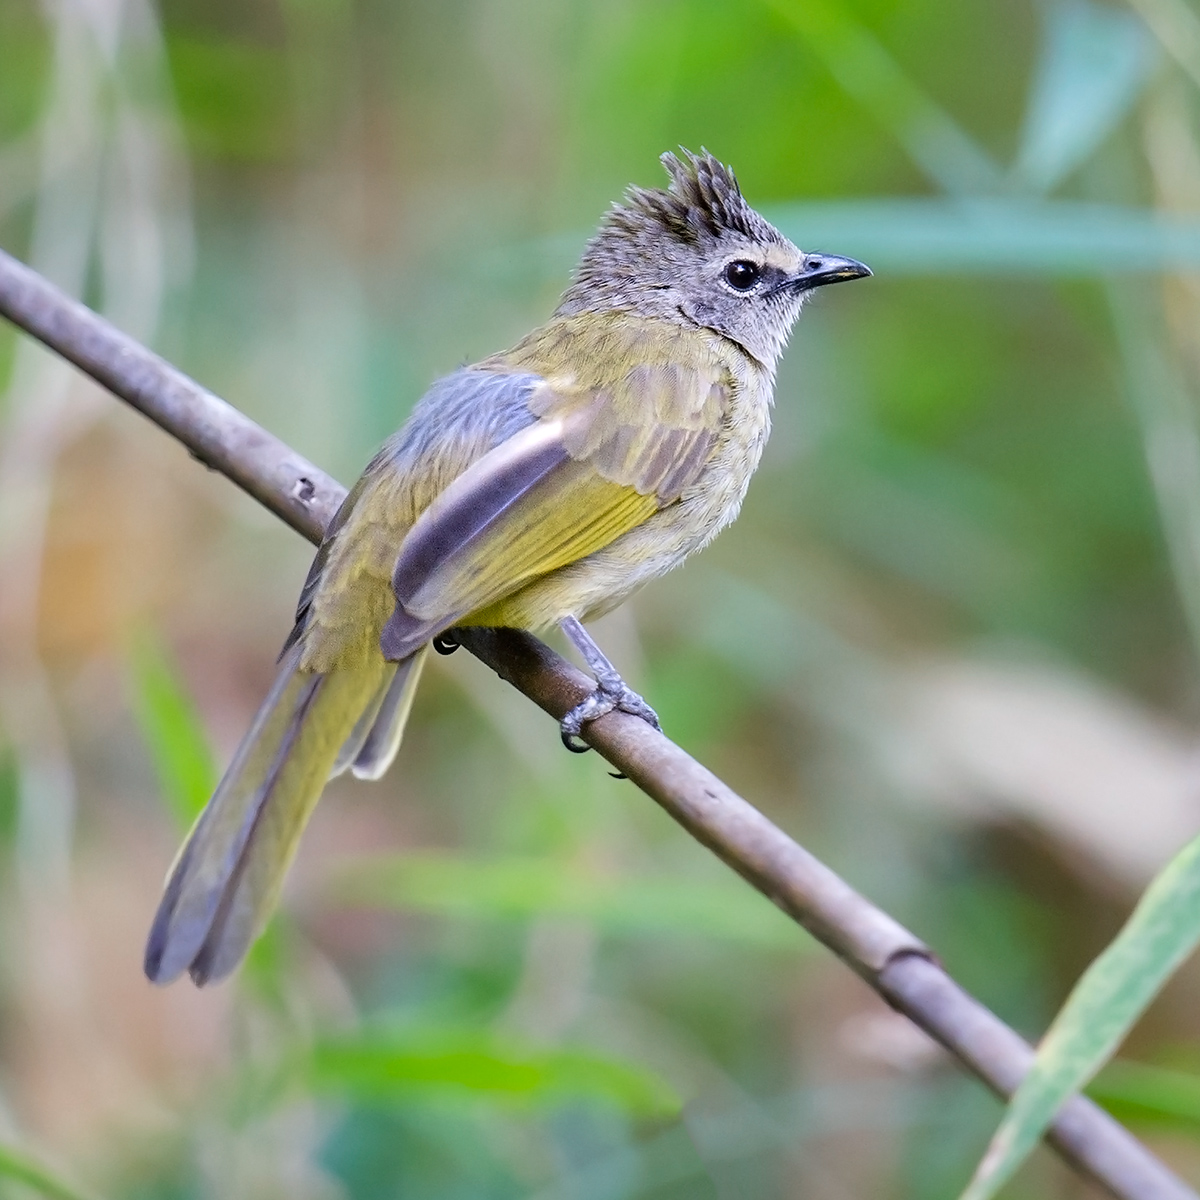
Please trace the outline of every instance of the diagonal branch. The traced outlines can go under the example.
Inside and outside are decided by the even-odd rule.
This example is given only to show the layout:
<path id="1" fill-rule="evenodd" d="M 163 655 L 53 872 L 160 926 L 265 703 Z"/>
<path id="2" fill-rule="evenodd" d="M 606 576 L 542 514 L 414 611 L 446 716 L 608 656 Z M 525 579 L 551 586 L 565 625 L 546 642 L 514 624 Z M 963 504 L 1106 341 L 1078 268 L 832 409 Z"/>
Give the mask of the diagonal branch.
<path id="1" fill-rule="evenodd" d="M 926 1031 L 999 1096 L 1009 1096 L 1029 1068 L 1034 1053 L 1028 1044 L 947 975 L 923 943 L 837 876 L 678 746 L 637 718 L 616 711 L 586 726 L 583 738 L 712 851 L 840 957 L 894 1007 Z M 339 484 L 248 418 L 0 250 L 0 313 L 83 370 L 178 439 L 199 461 L 224 474 L 312 542 L 318 542 L 346 492 Z M 1197 1200 L 1197 1196 L 1118 1123 L 1085 1098 L 1075 1097 L 1063 1108 L 1048 1138 L 1067 1161 L 1121 1200 Z M 512 630 L 473 629 L 456 631 L 463 646 L 557 719 L 593 689 L 588 678 L 532 636 Z"/>

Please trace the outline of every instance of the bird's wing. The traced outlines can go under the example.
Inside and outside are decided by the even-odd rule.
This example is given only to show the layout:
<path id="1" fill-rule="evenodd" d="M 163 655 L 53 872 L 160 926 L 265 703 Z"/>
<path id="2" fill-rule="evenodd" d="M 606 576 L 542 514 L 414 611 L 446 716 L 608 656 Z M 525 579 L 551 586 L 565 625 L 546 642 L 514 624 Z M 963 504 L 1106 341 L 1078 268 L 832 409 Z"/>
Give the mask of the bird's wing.
<path id="1" fill-rule="evenodd" d="M 304 668 L 321 672 L 359 663 L 377 653 L 379 632 L 393 607 L 389 583 L 398 546 L 419 515 L 452 480 L 483 455 L 538 420 L 527 404 L 534 389 L 544 382 L 539 374 L 521 370 L 499 371 L 467 367 L 436 381 L 417 405 L 403 428 L 390 438 L 370 462 L 328 526 L 299 597 L 295 622 L 280 657 L 302 638 L 306 646 Z"/>
<path id="2" fill-rule="evenodd" d="M 548 381 L 530 395 L 529 406 L 540 418 L 479 459 L 440 494 L 414 524 L 401 545 L 392 580 L 398 607 L 384 631 L 382 645 L 388 659 L 405 655 L 421 641 L 542 576 L 596 552 L 677 498 L 698 477 L 719 435 L 731 385 L 723 365 L 713 362 L 690 368 L 671 363 L 634 365 L 614 387 L 579 390 L 568 381 Z"/>

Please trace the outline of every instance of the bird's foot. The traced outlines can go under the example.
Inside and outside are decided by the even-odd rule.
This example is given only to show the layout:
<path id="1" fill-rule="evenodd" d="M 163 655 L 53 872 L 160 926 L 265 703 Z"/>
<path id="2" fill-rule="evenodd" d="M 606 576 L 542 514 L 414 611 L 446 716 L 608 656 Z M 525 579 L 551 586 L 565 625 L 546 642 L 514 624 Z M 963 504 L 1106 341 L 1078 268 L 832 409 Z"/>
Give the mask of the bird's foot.
<path id="1" fill-rule="evenodd" d="M 662 730 L 657 715 L 641 696 L 628 687 L 610 662 L 575 617 L 569 616 L 559 623 L 563 631 L 581 653 L 596 679 L 596 689 L 565 716 L 560 723 L 561 738 L 565 747 L 575 753 L 585 753 L 590 747 L 579 738 L 583 725 L 617 709 L 642 718 L 656 730 Z"/>
<path id="2" fill-rule="evenodd" d="M 583 725 L 613 711 L 622 711 L 641 718 L 657 730 L 662 730 L 656 712 L 614 672 L 597 679 L 597 688 L 580 703 L 567 713 L 560 723 L 561 738 L 565 747 L 575 753 L 585 753 L 590 747 L 579 738 Z"/>

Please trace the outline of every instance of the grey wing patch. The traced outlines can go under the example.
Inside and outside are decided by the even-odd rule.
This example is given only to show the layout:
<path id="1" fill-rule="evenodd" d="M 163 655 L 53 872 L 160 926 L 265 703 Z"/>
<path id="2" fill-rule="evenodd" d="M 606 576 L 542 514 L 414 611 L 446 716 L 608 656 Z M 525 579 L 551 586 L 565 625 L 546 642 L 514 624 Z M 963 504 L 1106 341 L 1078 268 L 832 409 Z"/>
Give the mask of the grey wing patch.
<path id="1" fill-rule="evenodd" d="M 507 372 L 465 367 L 434 382 L 418 402 L 402 428 L 382 445 L 332 519 L 311 565 L 299 597 L 294 625 L 280 653 L 280 660 L 301 637 L 336 536 L 345 525 L 368 480 L 383 470 L 404 472 L 418 469 L 422 459 L 435 455 L 453 460 L 455 447 L 482 446 L 486 451 L 498 447 L 537 420 L 528 405 L 529 396 L 544 381 L 533 372 Z"/>
<path id="2" fill-rule="evenodd" d="M 718 433 L 714 430 L 689 431 L 681 440 L 681 444 L 668 460 L 657 454 L 647 469 L 658 473 L 654 490 L 664 505 L 674 502 L 698 478 L 717 442 Z"/>
<path id="3" fill-rule="evenodd" d="M 673 502 L 697 479 L 717 443 L 730 399 L 730 386 L 723 371 L 718 379 L 700 378 L 695 394 L 696 405 L 675 454 L 667 462 L 658 454 L 647 468 L 657 472 L 656 492 L 664 504 Z"/>
<path id="4" fill-rule="evenodd" d="M 492 450 L 531 424 L 536 419 L 527 402 L 534 389 L 544 381 L 533 372 L 507 372 L 468 367 L 437 380 L 418 402 L 406 424 L 387 441 L 367 469 L 367 475 L 385 467 L 396 470 L 410 470 L 420 459 L 433 453 L 442 454 L 455 442 Z"/>
<path id="5" fill-rule="evenodd" d="M 411 528 L 401 547 L 393 573 L 392 587 L 400 604 L 407 602 L 438 567 L 484 531 L 538 482 L 569 457 L 562 443 L 562 421 L 546 421 L 528 430 L 485 455 L 438 497 Z"/>
<path id="6" fill-rule="evenodd" d="M 381 645 L 385 658 L 392 661 L 405 657 L 424 641 L 450 625 L 467 610 L 430 619 L 411 614 L 405 607 L 437 569 L 482 536 L 504 513 L 570 457 L 563 444 L 563 420 L 539 421 L 489 452 L 462 474 L 424 511 L 403 541 L 393 573 L 393 588 L 398 606 L 382 632 Z"/>

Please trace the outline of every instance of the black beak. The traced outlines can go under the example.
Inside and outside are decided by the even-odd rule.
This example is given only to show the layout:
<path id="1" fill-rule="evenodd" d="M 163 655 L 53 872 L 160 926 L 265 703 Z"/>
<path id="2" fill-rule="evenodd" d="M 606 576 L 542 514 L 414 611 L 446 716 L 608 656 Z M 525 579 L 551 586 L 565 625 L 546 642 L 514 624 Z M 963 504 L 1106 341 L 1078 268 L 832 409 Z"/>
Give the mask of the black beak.
<path id="1" fill-rule="evenodd" d="M 802 269 L 788 281 L 789 285 L 797 291 L 806 291 L 816 287 L 845 280 L 871 276 L 872 272 L 866 265 L 853 259 L 817 252 L 813 252 L 806 255 Z"/>

